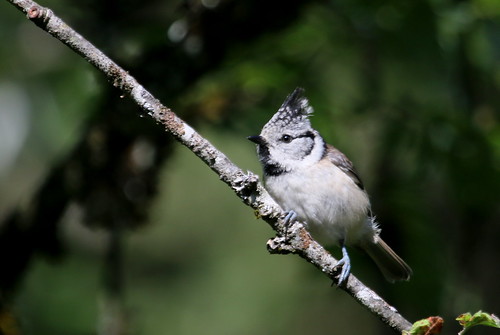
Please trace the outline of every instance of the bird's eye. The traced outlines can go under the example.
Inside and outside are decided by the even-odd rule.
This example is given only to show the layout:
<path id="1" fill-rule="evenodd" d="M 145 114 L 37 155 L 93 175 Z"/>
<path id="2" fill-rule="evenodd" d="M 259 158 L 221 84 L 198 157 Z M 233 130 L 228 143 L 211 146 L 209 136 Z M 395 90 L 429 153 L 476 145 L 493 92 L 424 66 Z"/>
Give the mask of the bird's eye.
<path id="1" fill-rule="evenodd" d="M 292 140 L 293 139 L 292 136 L 286 134 L 281 137 L 281 141 L 285 143 L 290 143 Z"/>

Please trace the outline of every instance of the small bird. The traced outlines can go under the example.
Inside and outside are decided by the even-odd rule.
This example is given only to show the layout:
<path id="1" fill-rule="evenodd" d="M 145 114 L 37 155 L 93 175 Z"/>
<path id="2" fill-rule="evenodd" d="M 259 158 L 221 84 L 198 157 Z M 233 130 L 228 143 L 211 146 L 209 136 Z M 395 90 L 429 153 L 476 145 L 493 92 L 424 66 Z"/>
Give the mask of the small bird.
<path id="1" fill-rule="evenodd" d="M 303 95 L 303 88 L 296 88 L 286 99 L 277 112 L 263 128 L 260 135 L 248 136 L 249 140 L 257 144 L 257 153 L 263 169 L 265 187 L 276 202 L 287 212 L 285 223 L 298 219 L 306 222 L 313 237 L 326 246 L 341 246 L 342 256 L 336 267 L 342 267 L 338 282 L 339 286 L 345 283 L 350 273 L 351 264 L 346 246 L 353 246 L 361 248 L 371 257 L 388 281 L 409 280 L 413 270 L 380 238 L 380 230 L 371 211 L 370 201 L 359 176 L 351 161 L 341 152 L 331 145 L 327 144 L 317 130 L 312 128 L 309 118 L 313 110 L 308 101 Z"/>

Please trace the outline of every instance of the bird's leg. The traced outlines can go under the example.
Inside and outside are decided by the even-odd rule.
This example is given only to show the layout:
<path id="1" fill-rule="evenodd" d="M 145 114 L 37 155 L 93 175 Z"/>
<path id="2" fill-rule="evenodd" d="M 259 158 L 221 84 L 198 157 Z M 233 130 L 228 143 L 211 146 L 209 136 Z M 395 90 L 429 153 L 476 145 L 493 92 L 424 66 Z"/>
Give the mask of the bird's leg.
<path id="1" fill-rule="evenodd" d="M 283 221 L 285 232 L 284 236 L 285 238 L 285 242 L 287 239 L 287 234 L 289 227 L 297 217 L 297 213 L 292 210 L 290 210 L 286 212 L 286 215 Z"/>
<path id="2" fill-rule="evenodd" d="M 341 258 L 335 266 L 335 269 L 342 265 L 342 269 L 341 272 L 339 276 L 338 283 L 337 285 L 339 286 L 343 285 L 345 281 L 346 281 L 350 274 L 351 268 L 351 264 L 349 256 L 343 240 L 340 241 L 343 257 Z"/>

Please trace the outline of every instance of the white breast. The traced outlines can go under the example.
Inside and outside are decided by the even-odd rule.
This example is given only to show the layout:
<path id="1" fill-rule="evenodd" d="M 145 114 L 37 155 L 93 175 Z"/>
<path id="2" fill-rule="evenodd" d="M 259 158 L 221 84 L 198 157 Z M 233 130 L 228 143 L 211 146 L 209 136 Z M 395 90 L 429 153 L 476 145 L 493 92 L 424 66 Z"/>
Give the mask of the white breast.
<path id="1" fill-rule="evenodd" d="M 292 210 L 296 212 L 299 220 L 305 220 L 308 224 L 313 237 L 322 243 L 329 245 L 338 245 L 339 241 L 344 240 L 347 245 L 360 244 L 360 240 L 372 238 L 375 230 L 367 215 L 370 205 L 366 192 L 358 187 L 350 177 L 329 161 L 325 160 L 301 170 L 297 170 L 274 177 L 267 177 L 266 182 L 266 189 L 285 211 Z"/>

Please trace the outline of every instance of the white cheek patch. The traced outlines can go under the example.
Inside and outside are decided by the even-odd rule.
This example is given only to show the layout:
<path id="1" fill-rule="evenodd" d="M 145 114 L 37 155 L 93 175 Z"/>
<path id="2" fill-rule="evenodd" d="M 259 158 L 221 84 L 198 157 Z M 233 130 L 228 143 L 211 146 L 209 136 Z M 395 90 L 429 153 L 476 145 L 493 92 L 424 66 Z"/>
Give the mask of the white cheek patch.
<path id="1" fill-rule="evenodd" d="M 318 162 L 323 158 L 325 151 L 325 145 L 324 141 L 321 136 L 318 135 L 320 134 L 316 134 L 314 142 L 314 146 L 309 155 L 305 156 L 303 160 L 302 161 L 304 165 L 310 165 L 314 164 Z"/>

